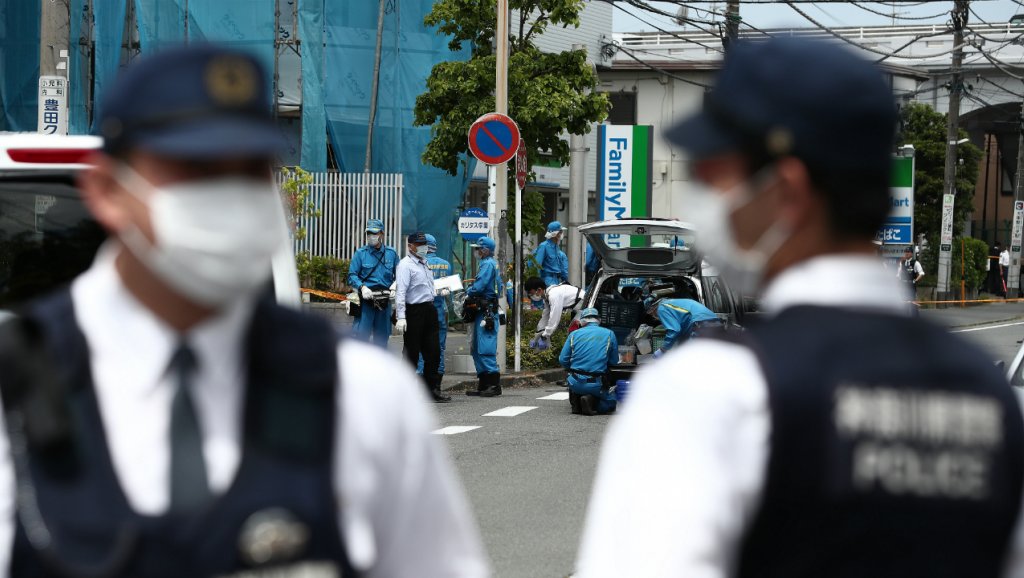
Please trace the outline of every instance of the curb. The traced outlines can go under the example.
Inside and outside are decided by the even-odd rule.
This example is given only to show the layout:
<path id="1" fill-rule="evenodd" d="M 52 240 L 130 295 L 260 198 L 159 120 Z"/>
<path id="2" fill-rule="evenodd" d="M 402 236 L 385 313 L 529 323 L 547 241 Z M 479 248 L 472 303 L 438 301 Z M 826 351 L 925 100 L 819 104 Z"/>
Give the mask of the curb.
<path id="1" fill-rule="evenodd" d="M 536 387 L 559 380 L 563 380 L 567 377 L 565 370 L 560 368 L 547 369 L 527 372 L 521 372 L 517 374 L 502 374 L 500 384 L 502 388 L 517 389 Z M 463 391 L 476 388 L 478 383 L 476 378 L 462 380 L 442 389 L 446 391 Z"/>
<path id="2" fill-rule="evenodd" d="M 1011 317 L 1011 318 L 981 321 L 959 325 L 950 325 L 945 327 L 952 330 L 970 328 L 983 326 L 1024 320 L 1024 316 Z"/>

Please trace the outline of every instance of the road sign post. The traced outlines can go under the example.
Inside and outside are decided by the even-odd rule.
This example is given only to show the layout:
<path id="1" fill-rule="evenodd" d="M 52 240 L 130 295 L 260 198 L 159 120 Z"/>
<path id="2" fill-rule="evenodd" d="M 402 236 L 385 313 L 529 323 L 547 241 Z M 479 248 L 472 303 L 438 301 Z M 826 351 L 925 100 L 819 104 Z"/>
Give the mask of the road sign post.
<path id="1" fill-rule="evenodd" d="M 948 298 L 953 228 L 953 221 L 955 194 L 948 193 L 943 195 L 942 213 L 940 233 L 940 241 L 936 291 L 940 300 Z"/>
<path id="2" fill-rule="evenodd" d="M 1008 279 L 1006 279 L 1008 295 L 1014 298 L 1018 297 L 1020 293 L 1020 267 L 1022 236 L 1024 233 L 1024 201 L 1017 200 L 1014 204 L 1013 222 L 1011 236 L 1010 259 L 1010 265 L 1007 273 Z"/>
<path id="3" fill-rule="evenodd" d="M 522 192 L 525 187 L 528 167 L 525 141 L 520 139 L 517 150 L 516 157 L 515 231 L 514 252 L 514 295 L 515 303 L 510 305 L 514 311 L 515 323 L 514 346 L 514 372 L 518 373 L 521 369 L 521 340 L 523 291 L 522 282 L 522 245 L 523 241 L 522 226 Z"/>

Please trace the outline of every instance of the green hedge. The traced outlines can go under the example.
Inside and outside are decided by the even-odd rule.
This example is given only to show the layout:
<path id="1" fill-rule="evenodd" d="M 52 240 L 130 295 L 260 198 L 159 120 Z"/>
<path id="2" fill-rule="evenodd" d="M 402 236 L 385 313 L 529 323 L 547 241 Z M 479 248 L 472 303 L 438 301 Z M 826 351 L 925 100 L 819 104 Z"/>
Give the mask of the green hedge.
<path id="1" fill-rule="evenodd" d="M 299 277 L 300 285 L 305 288 L 341 293 L 346 293 L 350 290 L 347 284 L 349 261 L 332 257 L 312 256 L 307 252 L 301 252 L 296 255 L 296 261 Z"/>
<path id="2" fill-rule="evenodd" d="M 558 360 L 562 347 L 567 337 L 567 328 L 572 319 L 572 315 L 564 312 L 557 330 L 552 336 L 550 349 L 542 351 L 533 350 L 528 346 L 529 342 L 534 336 L 542 311 L 538 310 L 525 310 L 523 316 L 521 343 L 521 366 L 523 370 L 535 370 L 555 368 L 560 367 Z M 506 343 L 508 364 L 512 363 L 514 352 L 514 327 L 510 324 L 506 329 Z"/>

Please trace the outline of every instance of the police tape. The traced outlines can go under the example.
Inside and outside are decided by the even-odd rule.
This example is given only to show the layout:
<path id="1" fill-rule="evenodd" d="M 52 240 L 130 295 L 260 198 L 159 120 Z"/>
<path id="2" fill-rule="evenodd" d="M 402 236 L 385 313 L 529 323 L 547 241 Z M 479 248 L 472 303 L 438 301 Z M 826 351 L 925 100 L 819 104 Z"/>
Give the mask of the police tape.
<path id="1" fill-rule="evenodd" d="M 317 296 L 322 298 L 340 301 L 348 301 L 348 296 L 331 292 L 306 288 L 300 288 L 301 292 Z"/>
<path id="2" fill-rule="evenodd" d="M 960 300 L 956 299 L 952 300 L 919 300 L 907 301 L 911 303 L 918 305 L 943 304 L 964 304 L 987 303 L 1007 303 L 1024 302 L 1024 298 L 1000 298 L 998 299 L 976 299 Z"/>

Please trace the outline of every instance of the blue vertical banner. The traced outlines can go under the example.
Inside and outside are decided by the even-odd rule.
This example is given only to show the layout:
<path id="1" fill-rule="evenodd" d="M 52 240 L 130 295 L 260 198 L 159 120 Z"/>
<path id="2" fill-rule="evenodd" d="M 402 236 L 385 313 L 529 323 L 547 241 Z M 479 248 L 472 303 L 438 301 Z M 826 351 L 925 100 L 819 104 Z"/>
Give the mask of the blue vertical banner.
<path id="1" fill-rule="evenodd" d="M 36 131 L 38 118 L 37 104 L 40 46 L 40 17 L 41 7 L 39 1 L 17 0 L 0 0 L 0 131 Z"/>
<path id="2" fill-rule="evenodd" d="M 403 0 L 388 3 L 385 14 L 376 116 L 372 146 L 371 171 L 402 173 L 404 185 L 402 233 L 420 230 L 434 234 L 438 240 L 438 252 L 444 259 L 450 256 L 453 227 L 459 205 L 475 164 L 475 159 L 464 164 L 467 168 L 454 177 L 438 169 L 423 164 L 420 158 L 431 137 L 431 127 L 413 127 L 415 98 L 426 89 L 426 80 L 435 64 L 443 61 L 464 60 L 469 57 L 469 48 L 453 54 L 447 46 L 450 38 L 422 25 L 432 6 L 432 0 Z M 375 55 L 378 3 L 370 1 L 327 2 L 325 9 L 325 79 L 324 102 L 331 142 L 343 171 L 361 171 L 364 167 Z"/>
<path id="3" fill-rule="evenodd" d="M 324 107 L 324 0 L 299 0 L 299 35 L 301 42 L 302 106 L 301 153 L 301 166 L 308 171 L 317 172 L 327 171 L 326 113 Z"/>
<path id="4" fill-rule="evenodd" d="M 118 74 L 121 58 L 127 6 L 127 0 L 105 0 L 101 2 L 93 2 L 95 51 L 94 60 L 94 84 L 93 88 L 94 100 L 92 115 L 93 119 L 99 118 L 99 110 L 101 106 L 105 89 Z"/>

